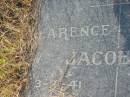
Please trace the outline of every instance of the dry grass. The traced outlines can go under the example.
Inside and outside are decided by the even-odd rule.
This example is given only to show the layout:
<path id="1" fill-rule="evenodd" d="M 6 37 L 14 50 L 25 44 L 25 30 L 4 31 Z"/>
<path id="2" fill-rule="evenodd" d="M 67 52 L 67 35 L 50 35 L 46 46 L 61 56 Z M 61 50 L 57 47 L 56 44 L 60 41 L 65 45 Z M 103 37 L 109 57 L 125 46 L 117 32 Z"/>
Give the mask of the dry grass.
<path id="1" fill-rule="evenodd" d="M 18 97 L 20 96 L 20 92 L 26 87 L 28 79 L 28 71 L 36 50 L 37 44 L 37 31 L 36 29 L 37 25 L 36 21 L 37 14 L 37 10 L 38 0 L 0 0 L 0 97 Z"/>

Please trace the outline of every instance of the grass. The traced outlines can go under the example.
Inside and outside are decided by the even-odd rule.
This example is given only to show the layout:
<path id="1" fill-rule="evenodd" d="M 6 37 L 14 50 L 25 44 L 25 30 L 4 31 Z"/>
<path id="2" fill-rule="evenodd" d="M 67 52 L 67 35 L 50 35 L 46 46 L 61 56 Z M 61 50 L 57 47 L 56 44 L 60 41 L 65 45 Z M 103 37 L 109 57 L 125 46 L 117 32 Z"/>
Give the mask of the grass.
<path id="1" fill-rule="evenodd" d="M 20 97 L 20 93 L 26 88 L 28 82 L 28 78 L 29 68 L 35 53 L 37 46 L 37 29 L 36 31 L 37 25 L 37 19 L 38 13 L 37 15 L 38 4 L 38 0 L 0 0 L 0 97 Z"/>

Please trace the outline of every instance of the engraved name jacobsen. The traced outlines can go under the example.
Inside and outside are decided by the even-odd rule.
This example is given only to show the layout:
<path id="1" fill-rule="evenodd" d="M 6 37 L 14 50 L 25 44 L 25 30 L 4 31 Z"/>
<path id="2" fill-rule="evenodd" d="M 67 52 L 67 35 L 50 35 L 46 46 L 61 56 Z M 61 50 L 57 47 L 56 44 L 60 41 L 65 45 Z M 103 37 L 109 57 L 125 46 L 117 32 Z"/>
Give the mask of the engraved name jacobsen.
<path id="1" fill-rule="evenodd" d="M 111 35 L 111 31 L 112 33 L 113 31 L 118 29 L 118 26 L 114 25 L 86 25 L 88 26 L 78 27 L 63 27 L 49 28 L 46 36 L 47 36 L 48 39 L 55 39 L 59 38 L 59 39 L 61 38 L 65 40 L 70 40 L 70 38 L 75 38 L 82 37 L 86 36 L 84 37 L 95 36 L 95 37 L 98 36 L 96 37 L 101 36 L 106 36 Z"/>
<path id="2" fill-rule="evenodd" d="M 130 64 L 130 57 L 129 59 L 130 52 L 128 51 L 116 51 L 118 52 L 112 51 L 108 51 L 104 52 L 100 51 L 97 51 L 91 54 L 88 54 L 88 52 L 79 52 L 73 51 L 72 56 L 71 58 L 66 60 L 66 64 L 73 65 L 106 65 L 104 64 L 109 65 L 115 65 L 113 64 L 122 65 L 126 65 Z"/>

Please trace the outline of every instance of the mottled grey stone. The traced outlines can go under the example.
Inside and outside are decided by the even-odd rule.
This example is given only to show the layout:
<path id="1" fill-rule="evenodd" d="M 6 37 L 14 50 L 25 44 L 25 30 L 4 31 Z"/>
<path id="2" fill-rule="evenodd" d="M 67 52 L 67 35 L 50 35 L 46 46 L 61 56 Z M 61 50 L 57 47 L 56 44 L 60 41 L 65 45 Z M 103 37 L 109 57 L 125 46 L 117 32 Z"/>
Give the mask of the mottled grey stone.
<path id="1" fill-rule="evenodd" d="M 75 58 L 79 58 L 81 52 L 87 52 L 90 57 L 94 52 L 99 51 L 103 52 L 112 51 L 117 52 L 118 50 L 122 50 L 125 41 L 123 37 L 119 32 L 119 26 L 120 24 L 117 16 L 115 15 L 115 10 L 119 13 L 118 9 L 119 5 L 112 6 L 112 0 L 43 0 L 41 8 L 41 17 L 39 25 L 39 30 L 40 34 L 39 45 L 35 61 L 32 66 L 31 77 L 30 89 L 29 94 L 30 97 L 51 97 L 49 93 L 50 89 L 49 90 L 50 83 L 53 83 L 53 81 L 58 80 L 65 84 L 69 84 L 72 81 L 76 81 L 78 86 L 81 82 L 81 87 L 75 87 L 77 88 L 70 87 L 65 91 L 65 95 L 70 94 L 74 95 L 74 97 L 129 97 L 130 93 L 130 84 L 129 82 L 130 78 L 129 65 L 121 65 L 121 66 L 116 63 L 112 65 L 107 65 L 104 61 L 100 66 L 92 65 L 87 65 L 83 64 L 80 66 L 66 66 L 66 60 L 71 58 L 73 54 L 71 53 L 74 51 L 78 52 Z M 79 27 L 79 28 L 87 26 L 93 27 L 94 26 L 101 26 L 104 25 L 110 25 L 109 30 L 110 35 L 106 36 L 99 35 L 97 36 L 89 35 L 89 37 L 85 36 L 79 37 L 70 37 L 70 27 Z M 64 36 L 60 37 L 58 30 L 58 28 L 67 28 L 67 37 Z M 56 37 L 52 36 L 48 38 L 48 34 L 53 30 L 51 29 L 55 29 Z M 99 33 L 101 34 L 102 30 L 100 29 Z M 100 6 L 101 4 L 106 6 Z M 79 32 L 75 33 L 79 35 Z M 114 10 L 117 6 L 117 9 Z M 64 96 L 67 97 L 69 96 Z"/>

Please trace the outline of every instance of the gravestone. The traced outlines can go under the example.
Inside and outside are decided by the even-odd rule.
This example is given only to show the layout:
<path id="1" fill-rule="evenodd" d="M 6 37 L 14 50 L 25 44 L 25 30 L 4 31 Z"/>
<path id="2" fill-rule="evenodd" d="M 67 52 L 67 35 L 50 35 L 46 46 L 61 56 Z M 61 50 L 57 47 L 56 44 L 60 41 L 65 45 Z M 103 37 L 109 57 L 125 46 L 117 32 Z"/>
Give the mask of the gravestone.
<path id="1" fill-rule="evenodd" d="M 39 38 L 39 45 L 36 57 L 34 62 L 32 66 L 31 77 L 30 88 L 28 96 L 31 97 L 129 97 L 130 93 L 130 71 L 129 48 L 129 28 L 128 30 L 129 24 L 129 19 L 125 12 L 129 9 L 129 2 L 123 2 L 123 0 L 120 0 L 120 2 L 113 2 L 113 0 L 43 0 L 41 6 L 41 16 L 39 26 L 40 37 Z"/>

